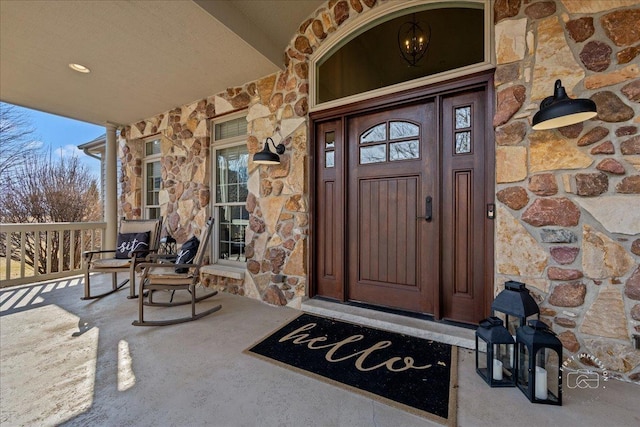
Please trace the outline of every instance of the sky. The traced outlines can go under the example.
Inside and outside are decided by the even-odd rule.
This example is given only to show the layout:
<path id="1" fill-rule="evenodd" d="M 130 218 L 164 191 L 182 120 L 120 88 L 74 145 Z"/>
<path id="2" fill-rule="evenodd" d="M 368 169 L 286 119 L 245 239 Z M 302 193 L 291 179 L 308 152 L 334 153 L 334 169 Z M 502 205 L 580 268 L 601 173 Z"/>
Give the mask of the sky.
<path id="1" fill-rule="evenodd" d="M 90 141 L 105 133 L 105 127 L 96 125 L 38 111 L 16 106 L 17 109 L 24 114 L 25 118 L 29 121 L 34 131 L 33 139 L 40 142 L 47 153 L 50 149 L 54 157 L 59 156 L 70 157 L 76 154 L 82 164 L 86 166 L 90 173 L 98 179 L 100 178 L 100 161 L 85 154 L 76 147 Z"/>

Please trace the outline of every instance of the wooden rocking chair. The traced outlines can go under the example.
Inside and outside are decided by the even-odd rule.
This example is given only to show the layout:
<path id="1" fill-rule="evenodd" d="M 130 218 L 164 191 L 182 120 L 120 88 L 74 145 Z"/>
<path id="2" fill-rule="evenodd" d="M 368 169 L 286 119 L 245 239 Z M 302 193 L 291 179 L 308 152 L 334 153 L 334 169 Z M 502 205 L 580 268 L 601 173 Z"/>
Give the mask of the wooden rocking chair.
<path id="1" fill-rule="evenodd" d="M 214 222 L 210 217 L 200 237 L 200 243 L 192 264 L 178 264 L 166 262 L 161 262 L 162 255 L 154 257 L 160 262 L 144 262 L 137 265 L 136 269 L 143 272 L 139 284 L 139 319 L 131 323 L 135 326 L 164 326 L 197 320 L 221 309 L 221 304 L 196 314 L 196 303 L 216 295 L 217 291 L 211 292 L 199 297 L 196 296 L 196 287 L 200 279 L 200 269 L 203 264 L 204 258 Z M 164 320 L 149 321 L 144 319 L 144 306 L 169 307 L 191 304 L 191 316 Z M 172 291 L 170 302 L 153 302 L 153 293 L 160 290 Z M 173 293 L 178 290 L 187 290 L 191 295 L 191 299 L 173 303 Z M 176 272 L 177 269 L 188 269 L 185 273 Z"/>
<path id="2" fill-rule="evenodd" d="M 129 282 L 130 284 L 130 294 L 127 298 L 136 298 L 135 291 L 135 266 L 144 259 L 147 254 L 157 251 L 159 245 L 162 222 L 162 218 L 154 219 L 129 220 L 123 218 L 120 223 L 119 234 L 143 233 L 149 233 L 148 240 L 148 247 L 131 250 L 126 258 L 119 258 L 115 256 L 119 249 L 88 251 L 82 253 L 85 259 L 84 288 L 84 295 L 81 299 L 86 300 L 100 298 L 117 291 Z M 95 295 L 91 295 L 91 273 L 112 273 L 112 289 L 108 291 Z M 117 273 L 128 272 L 130 277 L 117 284 Z M 110 254 L 107 258 L 104 256 Z"/>

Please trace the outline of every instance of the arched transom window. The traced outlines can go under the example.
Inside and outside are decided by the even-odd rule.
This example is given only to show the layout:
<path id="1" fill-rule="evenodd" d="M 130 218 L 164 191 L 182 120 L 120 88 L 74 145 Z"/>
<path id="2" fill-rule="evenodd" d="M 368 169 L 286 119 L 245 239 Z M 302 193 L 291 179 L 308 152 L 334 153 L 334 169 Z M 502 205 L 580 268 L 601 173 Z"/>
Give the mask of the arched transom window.
<path id="1" fill-rule="evenodd" d="M 314 60 L 313 75 L 315 93 L 312 106 L 323 104 L 327 106 L 344 103 L 340 100 L 351 100 L 378 95 L 383 90 L 395 91 L 443 80 L 492 67 L 490 43 L 490 11 L 485 0 L 455 2 L 439 1 L 422 3 L 416 6 L 399 10 L 391 10 L 392 6 L 399 7 L 395 2 L 390 2 L 389 11 L 385 14 L 378 13 L 374 19 L 348 34 L 338 34 L 339 40 L 334 40 L 332 47 L 319 50 Z M 426 35 L 427 51 L 414 65 L 402 57 L 401 50 L 406 48 L 408 30 L 414 22 Z"/>

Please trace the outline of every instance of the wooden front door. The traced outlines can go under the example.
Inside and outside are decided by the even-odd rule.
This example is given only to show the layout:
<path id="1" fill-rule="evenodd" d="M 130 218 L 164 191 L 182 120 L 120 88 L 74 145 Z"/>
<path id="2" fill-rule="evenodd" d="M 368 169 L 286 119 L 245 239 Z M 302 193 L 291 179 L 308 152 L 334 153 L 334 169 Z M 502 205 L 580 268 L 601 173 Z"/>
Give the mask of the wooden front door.
<path id="1" fill-rule="evenodd" d="M 348 122 L 348 142 L 349 146 L 348 223 L 347 235 L 349 242 L 348 299 L 424 313 L 433 313 L 436 286 L 438 282 L 438 221 L 433 221 L 433 199 L 437 194 L 437 145 L 435 135 L 435 104 L 431 102 L 355 117 Z"/>
<path id="2" fill-rule="evenodd" d="M 408 104 L 399 103 L 370 112 L 343 114 L 315 124 L 316 158 L 315 236 L 313 278 L 317 295 L 420 313 L 462 322 L 476 323 L 488 314 L 487 301 L 493 287 L 493 228 L 491 211 L 493 200 L 493 151 L 487 137 L 487 85 L 483 84 L 462 90 L 431 94 Z"/>

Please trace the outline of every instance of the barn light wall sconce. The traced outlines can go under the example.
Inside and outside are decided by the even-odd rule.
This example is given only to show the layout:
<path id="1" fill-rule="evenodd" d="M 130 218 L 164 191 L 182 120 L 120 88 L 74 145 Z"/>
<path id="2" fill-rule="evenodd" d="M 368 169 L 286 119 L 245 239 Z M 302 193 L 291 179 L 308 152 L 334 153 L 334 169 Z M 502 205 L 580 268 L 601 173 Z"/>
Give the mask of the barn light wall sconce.
<path id="1" fill-rule="evenodd" d="M 573 99 L 569 98 L 560 80 L 555 81 L 554 95 L 546 98 L 541 102 L 539 111 L 534 115 L 532 123 L 532 129 L 537 130 L 545 130 L 557 128 L 574 124 L 593 118 L 597 115 L 596 103 L 589 99 Z"/>
<path id="2" fill-rule="evenodd" d="M 285 146 L 281 143 L 276 146 L 271 137 L 267 137 L 265 141 L 264 147 L 262 151 L 255 153 L 253 157 L 253 161 L 258 164 L 271 165 L 280 164 L 280 159 L 279 155 L 284 154 L 285 150 Z M 275 149 L 276 153 L 272 152 L 269 146 L 269 141 Z"/>

